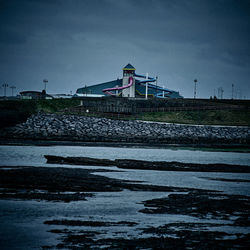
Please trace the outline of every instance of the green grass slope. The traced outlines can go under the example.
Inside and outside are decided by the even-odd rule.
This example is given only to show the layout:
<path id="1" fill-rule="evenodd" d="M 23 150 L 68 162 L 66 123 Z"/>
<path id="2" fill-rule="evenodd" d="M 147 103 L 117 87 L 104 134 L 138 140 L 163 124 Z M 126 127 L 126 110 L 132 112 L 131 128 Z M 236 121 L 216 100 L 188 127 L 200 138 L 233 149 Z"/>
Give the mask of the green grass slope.
<path id="1" fill-rule="evenodd" d="M 224 110 L 218 110 L 214 111 L 208 110 L 204 110 L 200 111 L 186 111 L 172 112 L 174 111 L 168 112 L 162 112 L 142 113 L 136 116 L 137 119 L 148 121 L 164 122 L 173 123 L 189 124 L 206 125 L 221 125 L 244 126 L 250 126 L 250 110 L 240 110 L 236 111 Z"/>

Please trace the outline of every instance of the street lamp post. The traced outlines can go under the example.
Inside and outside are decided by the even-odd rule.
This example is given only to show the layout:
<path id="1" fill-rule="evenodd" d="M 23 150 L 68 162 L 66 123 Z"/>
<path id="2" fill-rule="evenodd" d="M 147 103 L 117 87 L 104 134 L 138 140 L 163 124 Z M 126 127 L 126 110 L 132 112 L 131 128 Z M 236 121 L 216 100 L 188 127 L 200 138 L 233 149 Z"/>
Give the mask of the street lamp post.
<path id="1" fill-rule="evenodd" d="M 45 89 L 44 89 L 46 93 L 46 85 L 48 82 L 48 80 L 46 79 L 44 79 L 43 82 L 45 85 Z"/>
<path id="2" fill-rule="evenodd" d="M 156 78 L 156 97 L 158 97 L 157 93 L 158 95 L 158 76 L 156 76 L 155 80 Z"/>
<path id="3" fill-rule="evenodd" d="M 194 99 L 196 99 L 196 85 L 198 81 L 196 78 L 194 81 L 195 85 L 194 86 Z"/>
<path id="4" fill-rule="evenodd" d="M 4 83 L 6 84 L 2 84 L 2 87 L 4 87 L 4 97 L 6 97 L 6 89 L 8 86 L 8 84 Z"/>

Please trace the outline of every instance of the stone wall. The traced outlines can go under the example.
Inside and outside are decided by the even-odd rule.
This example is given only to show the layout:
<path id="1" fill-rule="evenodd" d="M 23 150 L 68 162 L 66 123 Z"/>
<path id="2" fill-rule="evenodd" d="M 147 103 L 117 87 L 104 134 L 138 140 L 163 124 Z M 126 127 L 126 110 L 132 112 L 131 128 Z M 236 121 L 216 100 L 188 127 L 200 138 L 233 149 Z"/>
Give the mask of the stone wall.
<path id="1" fill-rule="evenodd" d="M 118 142 L 141 143 L 150 143 L 157 144 L 161 143 L 190 144 L 249 144 L 250 140 L 250 127 L 233 127 L 211 126 L 200 126 L 184 125 L 157 123 L 150 122 L 114 120 L 104 118 L 100 118 L 72 115 L 45 114 L 41 113 L 36 115 L 32 115 L 26 122 L 4 130 L 0 131 L 0 137 L 5 138 L 33 139 L 42 140 L 63 140 L 89 142 Z"/>

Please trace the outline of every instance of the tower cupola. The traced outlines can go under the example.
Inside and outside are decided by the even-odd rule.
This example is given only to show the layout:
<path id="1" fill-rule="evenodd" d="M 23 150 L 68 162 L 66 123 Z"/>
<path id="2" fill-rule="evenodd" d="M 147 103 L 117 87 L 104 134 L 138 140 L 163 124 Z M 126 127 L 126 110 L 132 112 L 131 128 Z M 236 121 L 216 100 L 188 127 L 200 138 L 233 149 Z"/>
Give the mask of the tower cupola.
<path id="1" fill-rule="evenodd" d="M 123 69 L 123 76 L 134 75 L 135 71 L 135 69 L 130 63 L 126 65 Z"/>

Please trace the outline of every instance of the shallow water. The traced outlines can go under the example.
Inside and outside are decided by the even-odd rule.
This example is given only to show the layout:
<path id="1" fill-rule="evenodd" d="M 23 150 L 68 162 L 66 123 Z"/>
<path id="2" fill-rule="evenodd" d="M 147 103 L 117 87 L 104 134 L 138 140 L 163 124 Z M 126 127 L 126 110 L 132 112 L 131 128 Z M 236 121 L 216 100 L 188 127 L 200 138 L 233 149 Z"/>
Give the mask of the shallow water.
<path id="1" fill-rule="evenodd" d="M 122 180 L 143 181 L 144 184 L 149 184 L 156 185 L 177 187 L 194 188 L 221 191 L 227 194 L 244 195 L 250 196 L 250 174 L 232 173 L 218 173 L 186 172 L 162 171 L 136 170 L 129 170 L 127 171 L 119 172 L 97 173 L 95 174 L 113 178 L 120 179 Z M 237 180 L 249 180 L 249 182 L 228 182 L 217 180 L 211 180 L 205 178 L 220 178 Z"/>
<path id="2" fill-rule="evenodd" d="M 163 149 L 139 148 L 128 148 L 106 147 L 96 147 L 74 146 L 0 146 L 0 166 L 8 165 L 11 166 L 15 165 L 48 166 L 44 157 L 45 154 L 63 156 L 77 156 L 98 158 L 111 159 L 131 159 L 155 161 L 175 161 L 193 163 L 219 163 L 243 165 L 250 165 L 250 153 L 222 152 L 209 152 L 194 150 Z"/>
<path id="3" fill-rule="evenodd" d="M 231 221 L 205 219 L 201 220 L 195 217 L 181 215 L 155 214 L 145 214 L 137 212 L 143 207 L 142 201 L 165 197 L 170 193 L 164 192 L 136 192 L 125 190 L 121 192 L 94 193 L 95 197 L 89 197 L 87 201 L 80 201 L 67 203 L 59 202 L 8 200 L 0 200 L 0 243 L 1 249 L 35 249 L 47 245 L 55 245 L 60 242 L 57 234 L 53 234 L 47 231 L 54 229 L 85 230 L 100 232 L 99 238 L 116 237 L 128 238 L 144 236 L 140 228 L 162 225 L 175 222 L 197 222 L 227 224 Z M 44 155 L 49 154 L 64 156 L 80 156 L 113 159 L 123 158 L 144 160 L 165 161 L 174 161 L 198 163 L 220 163 L 250 165 L 250 154 L 226 152 L 210 152 L 186 150 L 156 149 L 132 148 L 98 147 L 64 146 L 50 146 L 46 147 L 30 146 L 0 146 L 0 166 L 24 166 L 77 167 L 70 165 L 47 164 Z M 222 191 L 228 194 L 237 194 L 250 195 L 250 182 L 227 182 L 206 179 L 202 177 L 233 179 L 241 179 L 250 180 L 250 174 L 230 173 L 205 173 L 162 171 L 128 170 L 119 169 L 119 172 L 101 172 L 96 174 L 114 178 L 141 181 L 146 184 L 163 185 L 169 186 L 208 189 Z M 92 221 L 104 221 L 111 222 L 126 221 L 137 222 L 138 226 L 132 227 L 125 226 L 99 227 L 74 227 L 47 225 L 43 224 L 45 220 L 62 219 Z M 246 233 L 250 230 L 244 227 L 224 226 L 216 228 L 207 229 L 232 233 Z M 116 167 L 109 167 L 77 166 L 79 168 L 99 169 L 100 168 L 118 170 Z"/>
<path id="4" fill-rule="evenodd" d="M 97 238 L 121 238 L 146 237 L 140 229 L 148 227 L 155 227 L 170 223 L 182 222 L 189 223 L 217 223 L 223 225 L 215 230 L 220 230 L 225 232 L 234 233 L 248 233 L 247 229 L 240 227 L 222 226 L 229 223 L 228 221 L 220 220 L 202 219 L 198 219 L 194 217 L 182 215 L 154 214 L 145 214 L 137 212 L 144 207 L 140 202 L 146 200 L 156 198 L 166 197 L 169 193 L 159 192 L 134 192 L 125 190 L 125 191 L 114 193 L 115 192 L 96 193 L 94 198 L 89 198 L 88 201 L 82 201 L 67 203 L 38 201 L 16 201 L 0 200 L 0 209 L 1 213 L 0 218 L 1 222 L 0 226 L 1 236 L 0 244 L 6 249 L 36 249 L 40 246 L 53 245 L 58 244 L 57 235 L 48 232 L 49 230 L 56 229 L 80 230 L 97 231 L 101 234 Z M 47 225 L 42 223 L 47 220 L 62 220 L 60 219 L 90 221 L 99 221 L 112 222 L 127 221 L 139 223 L 138 225 L 131 227 L 121 225 L 108 227 L 81 227 L 69 226 Z"/>

